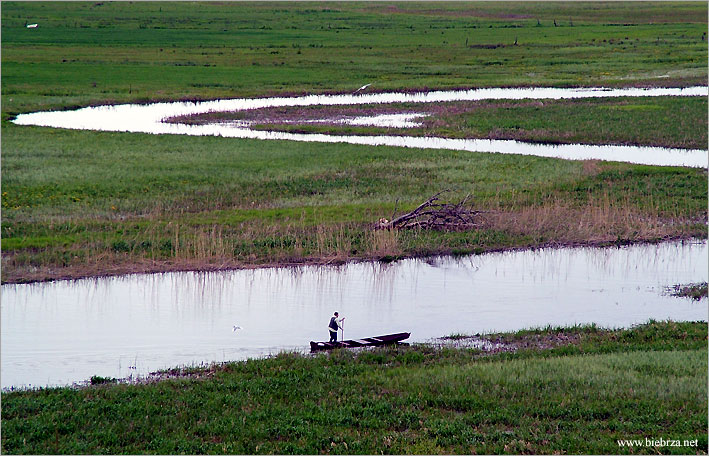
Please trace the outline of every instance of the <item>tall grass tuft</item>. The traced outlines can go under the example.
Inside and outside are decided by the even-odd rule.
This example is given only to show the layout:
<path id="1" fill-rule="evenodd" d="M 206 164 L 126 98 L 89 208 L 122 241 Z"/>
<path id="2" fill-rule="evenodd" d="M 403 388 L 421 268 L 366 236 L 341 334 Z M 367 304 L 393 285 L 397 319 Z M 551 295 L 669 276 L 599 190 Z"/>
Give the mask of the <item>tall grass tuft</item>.
<path id="1" fill-rule="evenodd" d="M 370 253 L 375 256 L 382 257 L 398 257 L 402 252 L 399 246 L 399 231 L 392 229 L 386 229 L 384 230 L 373 230 L 368 235 Z"/>

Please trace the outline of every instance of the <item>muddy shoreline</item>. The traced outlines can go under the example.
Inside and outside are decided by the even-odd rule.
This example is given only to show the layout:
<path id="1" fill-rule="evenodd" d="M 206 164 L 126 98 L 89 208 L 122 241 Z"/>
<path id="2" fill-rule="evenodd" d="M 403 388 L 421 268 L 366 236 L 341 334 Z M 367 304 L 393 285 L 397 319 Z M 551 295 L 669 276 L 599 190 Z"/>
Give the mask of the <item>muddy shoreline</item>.
<path id="1" fill-rule="evenodd" d="M 505 333 L 478 334 L 455 337 L 446 336 L 435 338 L 430 341 L 403 345 L 435 350 L 448 349 L 475 350 L 473 358 L 481 358 L 506 353 L 510 354 L 528 350 L 543 351 L 570 345 L 578 345 L 582 340 L 582 333 L 557 331 L 537 334 L 533 333 L 515 337 Z M 207 380 L 212 378 L 229 367 L 234 361 L 206 363 L 196 366 L 180 366 L 151 372 L 142 376 L 130 376 L 122 378 L 109 378 L 97 377 L 70 385 L 75 389 L 82 389 L 104 384 L 115 384 L 146 385 L 159 383 L 164 381 L 185 379 L 194 380 Z M 383 348 L 384 347 L 360 347 L 346 350 L 360 353 Z M 308 352 L 304 349 L 301 353 L 305 356 L 329 356 L 329 352 Z M 279 355 L 270 355 L 262 358 L 274 357 Z"/>
<path id="2" fill-rule="evenodd" d="M 89 265 L 77 265 L 59 269 L 51 266 L 38 267 L 33 271 L 13 271 L 2 277 L 2 285 L 12 285 L 88 279 L 98 279 L 121 276 L 144 274 L 156 274 L 182 272 L 194 272 L 203 273 L 242 270 L 315 266 L 339 266 L 350 263 L 376 262 L 389 263 L 401 260 L 433 258 L 443 256 L 467 256 L 445 251 L 439 251 L 424 255 L 408 255 L 404 254 L 394 257 L 351 257 L 347 258 L 331 257 L 312 257 L 279 261 L 266 261 L 262 263 L 248 263 L 227 259 L 217 262 L 194 259 L 171 261 L 150 261 L 146 260 L 121 264 Z M 620 247 L 634 245 L 653 245 L 673 241 L 691 242 L 704 240 L 693 236 L 670 236 L 659 239 L 651 239 L 575 242 L 548 242 L 531 246 L 522 246 L 506 248 L 491 248 L 466 255 L 478 255 L 502 252 L 514 252 L 528 250 L 563 248 L 597 248 Z"/>
<path id="3" fill-rule="evenodd" d="M 420 349 L 426 352 L 450 349 L 472 351 L 472 359 L 479 359 L 493 356 L 523 352 L 544 352 L 564 347 L 579 346 L 595 334 L 609 334 L 620 331 L 618 329 L 561 327 L 557 328 L 522 330 L 514 332 L 450 336 L 437 337 L 428 341 L 402 345 L 406 347 L 410 346 L 414 350 Z M 180 366 L 154 371 L 142 376 L 130 376 L 122 378 L 111 378 L 95 377 L 90 380 L 73 383 L 70 388 L 79 389 L 88 388 L 103 384 L 151 385 L 170 380 L 209 380 L 228 369 L 236 361 L 213 362 L 195 366 Z M 345 349 L 358 355 L 374 350 L 387 349 L 387 347 L 361 347 Z M 330 356 L 331 352 L 309 352 L 305 349 L 294 352 L 303 356 Z M 279 355 L 268 355 L 259 359 L 275 358 Z"/>

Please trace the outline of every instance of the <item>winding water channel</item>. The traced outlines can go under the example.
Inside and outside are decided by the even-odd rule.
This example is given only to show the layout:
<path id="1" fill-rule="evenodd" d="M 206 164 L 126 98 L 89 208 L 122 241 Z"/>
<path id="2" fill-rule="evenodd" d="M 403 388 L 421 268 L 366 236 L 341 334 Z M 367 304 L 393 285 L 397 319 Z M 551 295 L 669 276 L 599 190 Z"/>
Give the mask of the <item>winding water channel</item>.
<path id="1" fill-rule="evenodd" d="M 652 319 L 707 320 L 707 303 L 668 296 L 665 288 L 675 284 L 706 281 L 709 268 L 707 241 L 693 241 L 615 248 L 569 248 L 495 253 L 469 257 L 402 261 L 391 264 L 363 263 L 334 267 L 277 268 L 208 273 L 172 273 L 2 286 L 2 388 L 64 385 L 87 380 L 94 375 L 113 377 L 142 376 L 157 369 L 266 356 L 284 350 L 307 351 L 309 340 L 326 340 L 328 319 L 335 310 L 345 317 L 345 338 L 357 338 L 404 331 L 412 332 L 411 341 L 422 342 L 449 334 L 515 330 L 537 326 L 594 323 L 604 327 L 626 327 Z"/>
<path id="2" fill-rule="evenodd" d="M 203 135 L 270 140 L 284 140 L 314 142 L 338 142 L 367 145 L 380 145 L 434 149 L 445 149 L 475 152 L 517 154 L 577 160 L 595 159 L 667 166 L 707 167 L 707 150 L 698 150 L 627 146 L 567 144 L 563 145 L 537 144 L 509 140 L 457 139 L 430 137 L 385 136 L 345 136 L 318 134 L 301 134 L 253 130 L 240 123 L 225 124 L 191 125 L 168 123 L 163 121 L 171 117 L 212 112 L 236 111 L 272 107 L 325 105 L 356 105 L 376 103 L 432 103 L 460 101 L 515 99 L 565 99 L 614 97 L 681 96 L 708 96 L 708 87 L 691 87 L 687 88 L 623 89 L 588 88 L 500 88 L 454 91 L 435 91 L 423 93 L 385 93 L 358 95 L 320 95 L 255 99 L 233 99 L 191 103 L 180 102 L 89 107 L 71 111 L 42 112 L 19 115 L 13 122 L 19 125 L 30 125 L 60 128 L 162 134 Z"/>
<path id="3" fill-rule="evenodd" d="M 340 267 L 277 268 L 210 273 L 172 273 L 2 286 L 1 320 L 2 328 L 2 388 L 65 385 L 86 380 L 94 375 L 123 378 L 143 376 L 158 369 L 263 356 L 286 350 L 306 350 L 309 340 L 324 340 L 329 316 L 336 310 L 346 317 L 345 336 L 355 338 L 407 331 L 415 343 L 449 334 L 515 330 L 537 326 L 594 323 L 604 327 L 626 327 L 652 319 L 707 320 L 707 304 L 668 296 L 665 288 L 677 284 L 706 281 L 709 268 L 706 240 L 604 249 L 582 248 L 545 249 L 430 260 L 407 260 L 388 265 L 373 263 L 350 264 Z M 492 89 L 360 95 L 335 95 L 91 107 L 70 111 L 41 112 L 17 116 L 15 124 L 61 128 L 160 134 L 213 135 L 228 137 L 382 145 L 531 155 L 569 159 L 598 159 L 657 165 L 707 167 L 707 151 L 648 147 L 532 144 L 514 141 L 378 136 L 344 136 L 256 131 L 238 122 L 194 126 L 164 122 L 165 118 L 216 111 L 235 111 L 268 107 L 413 102 L 422 103 L 500 99 L 544 99 L 653 96 L 707 96 L 707 86 L 681 89 Z M 391 127 L 412 117 L 387 116 Z M 379 121 L 358 118 L 355 122 Z"/>

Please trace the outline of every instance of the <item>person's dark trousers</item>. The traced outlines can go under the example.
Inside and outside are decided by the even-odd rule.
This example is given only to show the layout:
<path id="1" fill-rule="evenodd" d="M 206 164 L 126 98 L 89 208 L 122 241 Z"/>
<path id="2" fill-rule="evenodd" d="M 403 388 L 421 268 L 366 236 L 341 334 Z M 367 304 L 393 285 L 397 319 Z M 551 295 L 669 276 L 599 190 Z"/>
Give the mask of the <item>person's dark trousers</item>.
<path id="1" fill-rule="evenodd" d="M 329 342 L 336 342 L 337 340 L 337 332 L 335 331 L 330 331 L 330 338 Z"/>

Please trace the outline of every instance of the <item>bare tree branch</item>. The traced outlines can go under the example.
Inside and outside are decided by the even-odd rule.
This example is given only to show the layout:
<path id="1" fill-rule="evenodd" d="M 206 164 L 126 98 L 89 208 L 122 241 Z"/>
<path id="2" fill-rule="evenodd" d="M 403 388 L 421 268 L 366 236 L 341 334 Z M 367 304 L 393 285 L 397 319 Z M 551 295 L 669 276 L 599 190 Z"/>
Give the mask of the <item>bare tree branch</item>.
<path id="1" fill-rule="evenodd" d="M 451 190 L 443 190 L 428 199 L 416 208 L 389 221 L 382 217 L 376 225 L 374 229 L 423 229 L 445 231 L 460 231 L 478 228 L 482 226 L 482 220 L 478 220 L 483 211 L 474 210 L 467 205 L 472 195 L 469 194 L 456 204 L 439 203 L 439 196 L 443 193 Z"/>

